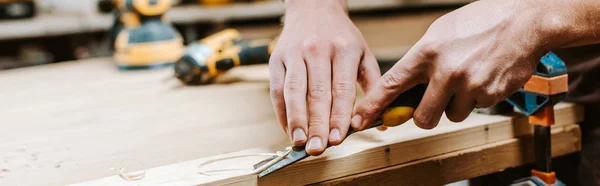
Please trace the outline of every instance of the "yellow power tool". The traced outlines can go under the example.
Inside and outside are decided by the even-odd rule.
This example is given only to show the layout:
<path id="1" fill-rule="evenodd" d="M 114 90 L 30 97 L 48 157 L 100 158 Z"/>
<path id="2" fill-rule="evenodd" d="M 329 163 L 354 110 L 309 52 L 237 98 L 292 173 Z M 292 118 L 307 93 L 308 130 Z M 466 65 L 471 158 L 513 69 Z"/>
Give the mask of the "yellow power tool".
<path id="1" fill-rule="evenodd" d="M 237 66 L 257 64 L 267 64 L 272 50 L 276 41 L 272 39 L 242 40 L 239 32 L 234 29 L 226 29 L 201 40 L 195 43 L 189 44 L 183 56 L 175 63 L 175 76 L 184 83 L 190 85 L 201 85 L 211 83 L 216 77 Z"/>
<path id="2" fill-rule="evenodd" d="M 119 17 L 120 21 L 123 25 L 114 41 L 115 52 L 114 57 L 119 69 L 124 70 L 147 69 L 168 66 L 172 65 L 176 60 L 180 58 L 184 50 L 183 40 L 180 35 L 171 24 L 165 23 L 164 14 L 171 6 L 171 0 L 114 0 L 120 13 Z"/>

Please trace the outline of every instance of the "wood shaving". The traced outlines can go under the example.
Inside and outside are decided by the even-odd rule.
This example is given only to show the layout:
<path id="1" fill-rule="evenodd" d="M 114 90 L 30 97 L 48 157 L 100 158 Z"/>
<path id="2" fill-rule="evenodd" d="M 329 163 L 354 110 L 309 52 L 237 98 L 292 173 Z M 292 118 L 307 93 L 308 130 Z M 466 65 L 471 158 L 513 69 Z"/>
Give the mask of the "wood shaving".
<path id="1" fill-rule="evenodd" d="M 276 158 L 272 159 L 267 163 L 260 167 L 255 169 L 244 169 L 240 168 L 236 169 L 235 168 L 225 169 L 217 169 L 201 170 L 199 174 L 210 176 L 219 175 L 237 172 L 242 172 L 246 174 L 257 174 L 265 170 L 269 167 L 280 161 L 288 156 L 292 152 L 292 148 L 288 147 L 285 152 L 269 153 L 264 153 L 252 154 L 232 156 L 214 159 L 203 162 L 200 166 L 200 168 L 204 168 L 208 165 L 214 163 L 227 160 L 248 157 L 263 156 L 267 156 L 271 157 L 276 156 Z"/>
<path id="2" fill-rule="evenodd" d="M 133 181 L 142 179 L 145 177 L 146 171 L 145 165 L 143 162 L 136 160 L 131 159 L 127 159 L 122 161 L 118 169 L 120 177 L 128 181 Z M 137 171 L 128 172 L 129 169 L 135 169 L 135 168 L 136 163 L 139 167 L 140 165 L 142 169 L 143 170 Z"/>

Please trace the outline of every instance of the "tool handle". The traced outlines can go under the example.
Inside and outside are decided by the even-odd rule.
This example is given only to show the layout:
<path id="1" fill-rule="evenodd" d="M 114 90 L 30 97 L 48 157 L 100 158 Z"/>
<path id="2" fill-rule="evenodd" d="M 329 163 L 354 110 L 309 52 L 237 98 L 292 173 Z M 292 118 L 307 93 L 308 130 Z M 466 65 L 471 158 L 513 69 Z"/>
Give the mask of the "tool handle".
<path id="1" fill-rule="evenodd" d="M 397 97 L 386 109 L 383 113 L 369 128 L 372 128 L 380 126 L 387 126 L 391 127 L 400 125 L 404 123 L 413 117 L 414 112 L 420 103 L 426 89 L 426 85 L 420 84 L 406 91 Z M 350 128 L 347 135 L 352 134 L 356 132 L 353 128 Z"/>

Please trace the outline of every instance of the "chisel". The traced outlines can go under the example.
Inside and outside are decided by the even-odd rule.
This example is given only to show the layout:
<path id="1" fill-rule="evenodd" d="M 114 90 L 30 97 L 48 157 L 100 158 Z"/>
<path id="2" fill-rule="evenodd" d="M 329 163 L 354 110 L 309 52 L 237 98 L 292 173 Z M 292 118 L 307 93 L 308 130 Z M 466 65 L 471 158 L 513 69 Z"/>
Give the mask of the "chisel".
<path id="1" fill-rule="evenodd" d="M 374 128 L 380 126 L 396 126 L 402 124 L 412 118 L 415 110 L 419 104 L 427 87 L 424 85 L 417 85 L 397 97 L 383 113 L 369 128 Z M 257 174 L 259 178 L 299 161 L 309 156 L 304 149 L 304 147 L 294 147 L 286 157 Z M 259 169 L 277 157 L 274 157 L 260 162 L 254 165 L 254 169 Z M 348 136 L 356 132 L 353 128 L 350 128 L 346 136 Z"/>

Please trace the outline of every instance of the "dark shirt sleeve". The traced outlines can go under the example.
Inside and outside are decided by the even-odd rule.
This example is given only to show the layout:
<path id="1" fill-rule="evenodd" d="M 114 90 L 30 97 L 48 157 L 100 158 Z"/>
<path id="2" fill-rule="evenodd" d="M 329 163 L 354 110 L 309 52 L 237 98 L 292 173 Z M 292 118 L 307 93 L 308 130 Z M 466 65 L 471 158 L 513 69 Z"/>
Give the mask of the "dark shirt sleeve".
<path id="1" fill-rule="evenodd" d="M 567 101 L 583 104 L 600 104 L 600 45 L 587 45 L 589 46 L 584 46 L 562 49 L 554 52 L 566 63 L 569 77 L 569 89 L 567 95 Z"/>

